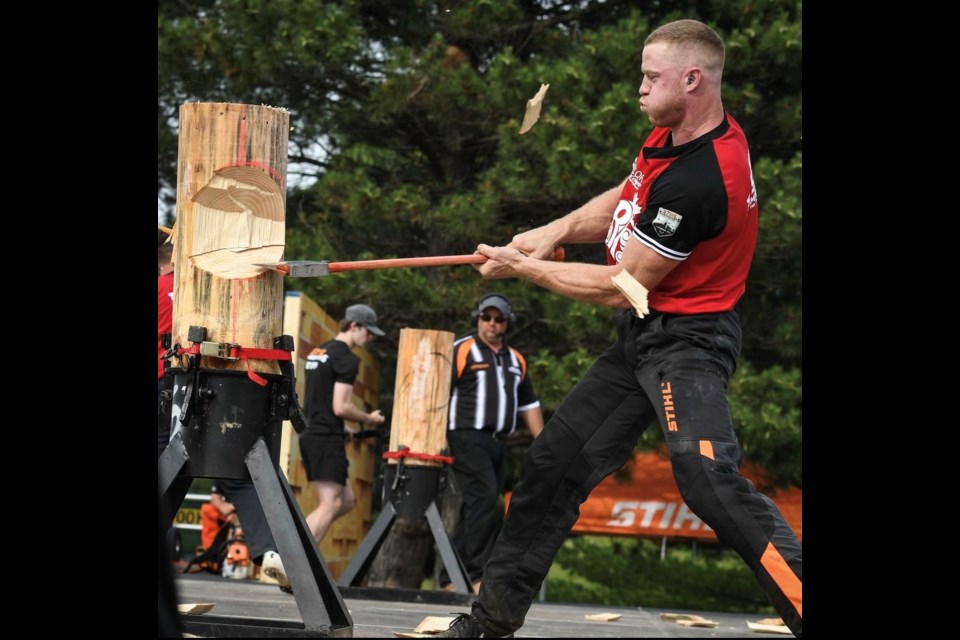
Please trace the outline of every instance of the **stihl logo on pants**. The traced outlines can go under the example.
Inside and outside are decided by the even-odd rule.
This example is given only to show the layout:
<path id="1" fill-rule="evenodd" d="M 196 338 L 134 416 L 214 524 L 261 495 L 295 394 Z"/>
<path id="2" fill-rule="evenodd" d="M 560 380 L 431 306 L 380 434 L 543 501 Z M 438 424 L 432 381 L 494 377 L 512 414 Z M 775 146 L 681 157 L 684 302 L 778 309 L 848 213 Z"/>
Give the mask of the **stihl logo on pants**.
<path id="1" fill-rule="evenodd" d="M 672 394 L 671 382 L 662 382 L 661 386 L 664 408 L 664 414 L 668 430 L 672 432 L 678 431 L 678 425 L 676 418 L 675 409 Z"/>

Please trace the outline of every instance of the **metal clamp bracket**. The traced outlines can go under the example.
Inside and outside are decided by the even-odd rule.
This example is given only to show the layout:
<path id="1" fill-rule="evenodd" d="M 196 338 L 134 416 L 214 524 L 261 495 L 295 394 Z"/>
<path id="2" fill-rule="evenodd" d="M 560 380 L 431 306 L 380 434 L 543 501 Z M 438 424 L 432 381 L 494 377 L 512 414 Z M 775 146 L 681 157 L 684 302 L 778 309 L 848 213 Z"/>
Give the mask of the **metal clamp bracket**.
<path id="1" fill-rule="evenodd" d="M 200 355 L 203 356 L 215 357 L 235 361 L 241 358 L 230 355 L 232 348 L 239 348 L 240 344 L 220 343 L 205 341 L 200 343 Z"/>

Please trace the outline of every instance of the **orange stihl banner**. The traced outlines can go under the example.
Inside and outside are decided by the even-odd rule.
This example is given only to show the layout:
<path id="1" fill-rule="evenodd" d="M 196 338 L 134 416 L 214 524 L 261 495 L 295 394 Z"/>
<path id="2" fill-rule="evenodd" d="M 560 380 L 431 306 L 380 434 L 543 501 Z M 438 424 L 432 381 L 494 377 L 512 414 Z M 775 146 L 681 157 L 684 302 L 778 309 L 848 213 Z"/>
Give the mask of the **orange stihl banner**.
<path id="1" fill-rule="evenodd" d="M 680 537 L 716 541 L 716 534 L 694 514 L 683 501 L 675 484 L 669 459 L 665 453 L 637 452 L 622 470 L 604 480 L 590 495 L 588 499 L 581 507 L 581 514 L 572 531 L 578 533 L 657 537 Z M 802 490 L 795 486 L 785 491 L 764 491 L 774 502 L 798 536 L 802 541 Z M 763 472 L 745 463 L 739 472 L 756 484 Z"/>

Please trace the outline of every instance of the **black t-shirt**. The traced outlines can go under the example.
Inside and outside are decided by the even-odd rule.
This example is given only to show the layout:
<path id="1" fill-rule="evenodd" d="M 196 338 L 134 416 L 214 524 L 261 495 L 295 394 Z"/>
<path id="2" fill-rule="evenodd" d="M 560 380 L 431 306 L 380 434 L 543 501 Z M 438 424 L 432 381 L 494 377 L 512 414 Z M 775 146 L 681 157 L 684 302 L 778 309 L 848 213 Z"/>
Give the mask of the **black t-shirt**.
<path id="1" fill-rule="evenodd" d="M 334 339 L 313 350 L 308 356 L 305 368 L 305 401 L 303 411 L 307 425 L 306 434 L 340 436 L 344 436 L 344 421 L 335 415 L 333 409 L 333 395 L 335 383 L 339 382 L 353 385 L 359 370 L 359 358 L 353 354 L 346 343 Z"/>

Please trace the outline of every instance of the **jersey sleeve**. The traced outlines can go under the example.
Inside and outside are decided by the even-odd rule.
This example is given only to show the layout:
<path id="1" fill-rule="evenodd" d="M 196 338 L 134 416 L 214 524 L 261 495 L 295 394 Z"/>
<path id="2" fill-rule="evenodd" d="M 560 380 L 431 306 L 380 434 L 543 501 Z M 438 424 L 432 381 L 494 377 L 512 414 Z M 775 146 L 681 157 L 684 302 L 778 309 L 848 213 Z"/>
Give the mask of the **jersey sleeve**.
<path id="1" fill-rule="evenodd" d="M 517 408 L 518 412 L 532 409 L 540 405 L 539 400 L 535 392 L 533 383 L 529 375 L 524 375 L 518 387 L 517 394 Z"/>
<path id="2" fill-rule="evenodd" d="M 695 163 L 675 165 L 661 175 L 652 186 L 647 208 L 643 213 L 634 231 L 635 238 L 664 257 L 680 261 L 685 260 L 699 243 L 719 235 L 726 225 L 727 197 L 715 157 L 710 155 Z"/>

